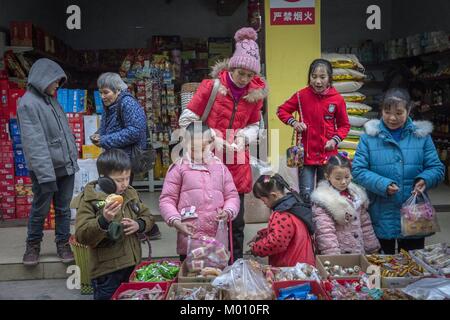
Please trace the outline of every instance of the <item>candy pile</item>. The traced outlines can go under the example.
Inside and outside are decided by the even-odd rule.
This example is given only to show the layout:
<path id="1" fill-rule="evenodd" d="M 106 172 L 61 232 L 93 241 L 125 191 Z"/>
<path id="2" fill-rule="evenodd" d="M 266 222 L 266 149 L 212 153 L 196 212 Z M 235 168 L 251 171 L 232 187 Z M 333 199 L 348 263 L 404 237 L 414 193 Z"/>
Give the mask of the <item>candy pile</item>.
<path id="1" fill-rule="evenodd" d="M 162 288 L 158 285 L 151 289 L 147 288 L 144 288 L 140 290 L 128 290 L 121 293 L 119 295 L 117 300 L 163 300 L 165 295 L 165 291 L 161 289 Z"/>
<path id="2" fill-rule="evenodd" d="M 383 293 L 382 300 L 414 300 L 414 298 L 402 292 L 401 290 L 397 289 L 383 289 Z"/>
<path id="3" fill-rule="evenodd" d="M 219 289 L 214 288 L 208 289 L 204 287 L 195 287 L 193 288 L 179 288 L 175 291 L 172 291 L 169 295 L 168 300 L 220 300 Z"/>
<path id="4" fill-rule="evenodd" d="M 330 284 L 331 286 L 331 290 L 327 290 L 330 292 L 330 296 L 332 300 L 381 300 L 383 294 L 383 290 L 374 288 L 370 289 L 362 282 L 355 281 L 342 283 L 342 284 L 335 280 L 332 280 Z"/>
<path id="5" fill-rule="evenodd" d="M 438 244 L 430 245 L 421 250 L 416 250 L 412 251 L 412 255 L 420 259 L 421 261 L 432 269 L 434 273 L 450 274 L 450 251 L 446 243 L 440 243 Z"/>
<path id="6" fill-rule="evenodd" d="M 202 237 L 190 239 L 188 244 L 189 250 L 186 260 L 187 268 L 190 273 L 195 273 L 199 274 L 203 270 L 208 267 L 218 269 L 222 269 L 226 267 L 230 258 L 230 255 L 228 251 L 222 243 L 211 237 L 201 236 Z"/>
<path id="7" fill-rule="evenodd" d="M 290 267 L 272 268 L 272 273 L 273 271 L 275 281 L 282 281 L 303 280 L 313 280 L 320 281 L 320 277 L 317 269 L 311 265 L 302 263 L 297 263 L 296 267 Z"/>
<path id="8" fill-rule="evenodd" d="M 418 265 L 412 258 L 407 251 L 401 250 L 400 254 L 394 255 L 388 255 L 384 256 L 380 255 L 370 255 L 366 257 L 370 263 L 381 267 L 381 275 L 384 277 L 413 277 L 422 276 L 425 272 L 422 266 Z"/>
<path id="9" fill-rule="evenodd" d="M 329 261 L 324 261 L 323 265 L 324 265 L 325 270 L 332 276 L 350 277 L 355 276 L 359 276 L 361 271 L 361 267 L 356 265 L 353 267 L 346 268 L 338 265 L 331 266 L 331 262 Z"/>
<path id="10" fill-rule="evenodd" d="M 171 281 L 177 277 L 179 270 L 179 266 L 171 262 L 165 261 L 163 262 L 157 262 L 144 266 L 136 271 L 136 276 L 134 280 L 136 282 L 160 282 Z"/>

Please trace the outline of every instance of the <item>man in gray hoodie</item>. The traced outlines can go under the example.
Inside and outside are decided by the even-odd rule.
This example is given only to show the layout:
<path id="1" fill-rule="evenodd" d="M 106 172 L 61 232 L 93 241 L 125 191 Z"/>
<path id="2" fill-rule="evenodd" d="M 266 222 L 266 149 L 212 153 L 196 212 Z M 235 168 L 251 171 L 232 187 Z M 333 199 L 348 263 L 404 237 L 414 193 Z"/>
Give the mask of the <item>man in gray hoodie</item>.
<path id="1" fill-rule="evenodd" d="M 43 236 L 44 223 L 49 211 L 52 199 L 55 207 L 56 243 L 58 256 L 63 263 L 70 263 L 75 259 L 68 243 L 70 236 L 70 218 L 71 214 L 69 206 L 73 194 L 75 173 L 79 170 L 77 163 L 78 153 L 74 136 L 69 126 L 67 118 L 55 97 L 56 90 L 68 80 L 66 74 L 58 64 L 48 59 L 40 59 L 33 64 L 29 74 L 27 92 L 20 100 L 18 108 L 18 118 L 25 157 L 33 184 L 32 188 L 34 197 L 28 224 L 28 231 L 26 251 L 23 258 L 24 265 L 33 266 L 39 263 L 40 246 Z"/>

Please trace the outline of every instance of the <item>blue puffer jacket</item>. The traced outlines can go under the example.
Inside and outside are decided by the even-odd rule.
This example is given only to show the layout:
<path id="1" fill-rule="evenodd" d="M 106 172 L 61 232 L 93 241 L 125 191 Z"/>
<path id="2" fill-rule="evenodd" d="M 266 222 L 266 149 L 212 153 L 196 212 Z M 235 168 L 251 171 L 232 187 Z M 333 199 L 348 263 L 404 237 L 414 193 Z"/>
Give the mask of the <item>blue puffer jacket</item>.
<path id="1" fill-rule="evenodd" d="M 100 142 L 101 147 L 106 150 L 114 148 L 121 149 L 131 155 L 131 146 L 137 143 L 142 149 L 147 149 L 146 137 L 146 116 L 144 110 L 133 96 L 127 92 L 122 92 L 114 104 L 106 108 L 102 116 L 101 125 L 99 131 L 101 137 Z M 117 113 L 120 103 L 122 106 L 122 117 L 125 128 L 123 128 Z"/>
<path id="2" fill-rule="evenodd" d="M 415 181 L 420 178 L 425 180 L 427 189 L 435 188 L 444 178 L 444 166 L 440 160 L 430 135 L 432 131 L 432 123 L 425 121 L 414 122 L 408 119 L 399 142 L 395 141 L 382 120 L 372 120 L 365 124 L 366 134 L 361 137 L 353 163 L 352 174 L 356 182 L 367 189 L 370 201 L 369 211 L 376 235 L 381 239 L 393 239 L 402 238 L 401 231 L 400 209 L 403 203 L 410 197 Z M 393 196 L 387 196 L 387 188 L 392 183 L 397 184 L 401 190 Z"/>

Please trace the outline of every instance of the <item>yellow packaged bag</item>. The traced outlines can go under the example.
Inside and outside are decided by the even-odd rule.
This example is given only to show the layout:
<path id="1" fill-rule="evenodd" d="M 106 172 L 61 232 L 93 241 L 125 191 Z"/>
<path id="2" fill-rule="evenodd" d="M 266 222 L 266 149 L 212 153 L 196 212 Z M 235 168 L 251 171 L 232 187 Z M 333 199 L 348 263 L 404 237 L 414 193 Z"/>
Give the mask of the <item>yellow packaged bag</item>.
<path id="1" fill-rule="evenodd" d="M 335 68 L 333 70 L 333 80 L 336 81 L 344 81 L 348 80 L 361 81 L 365 79 L 366 79 L 366 75 L 356 70 L 351 69 Z"/>
<path id="2" fill-rule="evenodd" d="M 345 101 L 348 102 L 357 102 L 361 103 L 365 101 L 366 97 L 364 94 L 357 92 L 352 92 L 350 93 L 343 93 L 341 94 Z"/>

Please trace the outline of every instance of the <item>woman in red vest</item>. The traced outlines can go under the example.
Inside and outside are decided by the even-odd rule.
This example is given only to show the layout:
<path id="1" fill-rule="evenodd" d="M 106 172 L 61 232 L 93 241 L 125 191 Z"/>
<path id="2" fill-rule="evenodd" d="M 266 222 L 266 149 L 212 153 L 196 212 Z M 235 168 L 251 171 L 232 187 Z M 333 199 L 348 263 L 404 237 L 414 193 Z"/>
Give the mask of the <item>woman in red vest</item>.
<path id="1" fill-rule="evenodd" d="M 232 174 L 234 182 L 240 195 L 240 211 L 237 217 L 233 222 L 233 249 L 234 259 L 242 258 L 243 254 L 244 229 L 245 225 L 244 218 L 244 195 L 252 191 L 252 175 L 249 161 L 250 157 L 248 145 L 257 140 L 263 102 L 267 94 L 265 81 L 259 75 L 261 69 L 259 48 L 256 42 L 258 33 L 251 28 L 242 28 L 235 34 L 236 49 L 231 59 L 219 63 L 212 69 L 211 78 L 220 80 L 220 86 L 213 105 L 206 121 L 207 125 L 215 131 L 216 155 L 223 160 Z M 209 99 L 213 90 L 215 80 L 208 79 L 202 82 L 193 98 L 181 115 L 179 122 L 181 128 L 186 127 L 190 123 L 201 119 L 205 111 Z M 229 154 L 225 158 L 223 154 Z"/>

